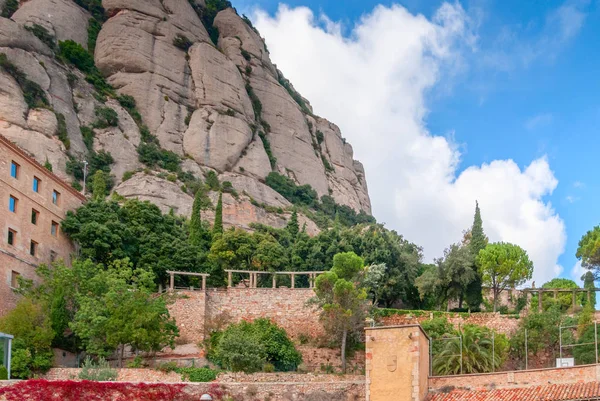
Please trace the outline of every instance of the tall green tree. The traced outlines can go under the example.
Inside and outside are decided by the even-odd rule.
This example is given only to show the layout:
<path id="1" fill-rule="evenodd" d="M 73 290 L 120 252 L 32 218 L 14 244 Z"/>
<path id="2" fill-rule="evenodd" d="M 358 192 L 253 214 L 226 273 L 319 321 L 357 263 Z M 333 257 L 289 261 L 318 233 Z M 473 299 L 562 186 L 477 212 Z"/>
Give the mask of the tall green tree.
<path id="1" fill-rule="evenodd" d="M 100 200 L 105 198 L 107 193 L 107 183 L 106 174 L 103 170 L 99 170 L 95 172 L 93 177 L 92 192 L 92 196 L 94 200 Z"/>
<path id="2" fill-rule="evenodd" d="M 213 234 L 222 234 L 223 232 L 223 211 L 222 196 L 222 192 L 219 192 L 219 196 L 217 205 L 216 207 L 214 224 L 213 229 Z"/>
<path id="3" fill-rule="evenodd" d="M 592 272 L 589 271 L 582 275 L 581 279 L 584 283 L 584 288 L 592 290 L 591 292 L 590 295 L 590 301 L 591 305 L 595 310 L 596 302 L 596 293 L 593 289 L 595 288 L 595 283 L 594 276 Z M 587 305 L 587 295 L 586 293 L 584 300 L 583 299 L 584 305 Z"/>
<path id="4" fill-rule="evenodd" d="M 510 287 L 514 287 L 524 283 L 532 277 L 533 269 L 533 264 L 528 257 L 527 252 L 517 245 L 500 242 L 498 243 L 488 244 L 485 249 L 481 250 L 477 260 L 484 283 L 492 289 L 493 295 L 494 312 L 497 312 L 497 303 L 500 293 Z"/>
<path id="5" fill-rule="evenodd" d="M 488 243 L 488 239 L 483 230 L 483 225 L 482 223 L 481 212 L 477 201 L 476 206 L 473 224 L 470 230 L 468 245 L 471 252 L 472 262 L 471 267 L 474 273 L 474 278 L 468 285 L 466 289 L 466 300 L 470 310 L 478 311 L 483 301 L 482 290 L 482 278 L 477 265 L 477 257 L 480 251 L 486 247 Z"/>
<path id="6" fill-rule="evenodd" d="M 358 286 L 359 276 L 364 270 L 362 258 L 351 252 L 339 254 L 334 257 L 334 263 L 331 270 L 317 277 L 315 289 L 316 301 L 321 307 L 320 319 L 329 335 L 339 344 L 341 349 L 342 371 L 346 372 L 346 357 L 348 337 L 358 335 L 362 330 L 368 308 L 367 293 L 365 289 Z"/>
<path id="7" fill-rule="evenodd" d="M 191 245 L 202 247 L 206 242 L 210 243 L 210 236 L 202 221 L 201 216 L 202 211 L 209 207 L 211 201 L 207 198 L 205 187 L 201 186 L 196 192 L 192 209 L 192 214 L 190 219 L 189 232 L 189 240 Z"/>
<path id="8" fill-rule="evenodd" d="M 597 279 L 600 277 L 600 226 L 596 226 L 584 235 L 583 235 L 579 242 L 576 257 L 581 260 L 581 266 L 589 270 L 594 274 L 594 278 Z"/>
<path id="9" fill-rule="evenodd" d="M 430 295 L 436 297 L 439 305 L 452 299 L 458 299 L 461 308 L 462 298 L 467 287 L 475 277 L 475 273 L 472 269 L 471 263 L 472 261 L 470 248 L 458 244 L 454 244 L 444 251 L 444 257 L 437 260 L 435 268 L 426 270 L 423 275 L 417 278 L 415 282 L 422 297 Z"/>
<path id="10" fill-rule="evenodd" d="M 298 221 L 298 216 L 296 208 L 293 209 L 292 215 L 285 228 L 289 231 L 293 238 L 297 238 L 299 231 L 300 233 L 300 229 Z"/>

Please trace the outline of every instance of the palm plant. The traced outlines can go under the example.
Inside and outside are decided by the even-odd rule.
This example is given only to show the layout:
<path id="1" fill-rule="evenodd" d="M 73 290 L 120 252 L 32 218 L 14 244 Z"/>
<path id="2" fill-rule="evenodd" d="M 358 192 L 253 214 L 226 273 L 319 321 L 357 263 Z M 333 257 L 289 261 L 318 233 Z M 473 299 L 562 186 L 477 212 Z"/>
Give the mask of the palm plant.
<path id="1" fill-rule="evenodd" d="M 433 370 L 436 375 L 448 375 L 461 373 L 461 354 L 462 356 L 462 373 L 481 373 L 490 372 L 500 367 L 504 361 L 508 347 L 508 340 L 503 334 L 494 334 L 492 330 L 484 327 L 473 325 L 465 325 L 459 335 L 459 337 L 447 337 L 440 352 L 435 355 L 433 359 Z"/>

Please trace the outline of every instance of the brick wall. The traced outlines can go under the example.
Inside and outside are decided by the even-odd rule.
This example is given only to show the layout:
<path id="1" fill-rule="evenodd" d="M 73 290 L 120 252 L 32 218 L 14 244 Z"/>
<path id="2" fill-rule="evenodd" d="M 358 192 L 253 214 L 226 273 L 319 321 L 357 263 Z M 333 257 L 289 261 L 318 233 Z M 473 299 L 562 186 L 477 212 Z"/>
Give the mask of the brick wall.
<path id="1" fill-rule="evenodd" d="M 444 388 L 452 387 L 473 390 L 513 388 L 519 388 L 536 386 L 541 385 L 600 381 L 600 365 L 587 365 L 568 368 L 529 370 L 505 372 L 499 373 L 433 377 L 429 378 L 429 385 L 430 391 L 438 391 Z"/>
<path id="2" fill-rule="evenodd" d="M 511 336 L 517 330 L 519 319 L 497 313 L 474 313 L 468 316 L 455 313 L 447 313 L 448 321 L 453 324 L 456 329 L 461 325 L 470 324 L 474 324 L 487 327 L 501 333 Z M 433 313 L 424 316 L 394 315 L 380 318 L 380 323 L 386 326 L 407 325 L 420 323 L 433 318 Z"/>
<path id="3" fill-rule="evenodd" d="M 169 305 L 169 312 L 175 319 L 180 332 L 180 337 L 177 343 L 198 343 L 204 340 L 204 335 L 205 321 L 207 317 L 206 312 L 206 293 L 202 291 L 178 291 L 174 296 L 175 298 L 173 303 Z"/>

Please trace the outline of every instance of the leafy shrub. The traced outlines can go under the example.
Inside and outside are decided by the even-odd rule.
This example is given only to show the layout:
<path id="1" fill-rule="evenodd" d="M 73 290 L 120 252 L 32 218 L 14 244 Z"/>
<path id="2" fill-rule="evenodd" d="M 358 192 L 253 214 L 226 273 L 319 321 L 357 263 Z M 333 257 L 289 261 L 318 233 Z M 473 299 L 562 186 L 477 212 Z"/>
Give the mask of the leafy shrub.
<path id="1" fill-rule="evenodd" d="M 177 34 L 175 38 L 173 40 L 173 45 L 178 48 L 184 51 L 187 51 L 192 45 L 193 44 L 190 39 L 189 40 L 186 36 L 179 34 Z"/>
<path id="2" fill-rule="evenodd" d="M 245 88 L 250 99 L 251 100 L 256 120 L 260 120 L 262 115 L 262 104 L 260 100 L 254 91 L 252 87 L 248 81 L 245 86 Z"/>
<path id="3" fill-rule="evenodd" d="M 86 147 L 89 151 L 93 151 L 93 143 L 95 134 L 92 128 L 90 127 L 85 126 L 81 126 L 80 129 L 83 139 L 83 141 Z"/>
<path id="4" fill-rule="evenodd" d="M 137 355 L 134 359 L 128 362 L 127 361 L 126 367 L 129 368 L 140 368 L 144 367 L 144 362 L 143 358 L 139 355 Z"/>
<path id="5" fill-rule="evenodd" d="M 109 364 L 104 358 L 100 357 L 96 363 L 88 356 L 87 356 L 84 361 L 81 372 L 80 372 L 78 377 L 82 380 L 99 381 L 116 381 L 118 374 L 116 370 L 111 368 Z"/>
<path id="6" fill-rule="evenodd" d="M 177 175 L 175 174 L 171 174 L 167 175 L 166 179 L 170 182 L 176 182 L 177 180 Z"/>
<path id="7" fill-rule="evenodd" d="M 271 147 L 270 142 L 267 137 L 266 134 L 261 131 L 259 134 L 260 139 L 262 140 L 263 146 L 268 157 L 270 162 L 271 167 L 273 170 L 276 166 L 277 158 L 273 155 Z"/>
<path id="8" fill-rule="evenodd" d="M 215 380 L 219 372 L 209 368 L 203 368 L 189 367 L 187 368 L 178 368 L 174 371 L 181 374 L 183 379 L 184 380 L 192 382 L 210 382 Z"/>
<path id="9" fill-rule="evenodd" d="M 271 373 L 275 372 L 275 368 L 274 365 L 270 363 L 267 363 L 263 365 L 263 367 L 262 371 L 266 373 Z"/>
<path id="10" fill-rule="evenodd" d="M 156 369 L 162 372 L 167 373 L 175 371 L 178 369 L 177 363 L 173 361 L 169 361 L 171 362 L 165 362 L 160 364 Z"/>
<path id="11" fill-rule="evenodd" d="M 301 355 L 297 350 L 285 331 L 267 319 L 258 319 L 253 322 L 242 322 L 231 325 L 221 332 L 213 333 L 210 339 L 208 357 L 223 368 L 234 371 L 255 372 L 262 370 L 266 363 L 270 363 L 279 371 L 287 371 L 294 370 L 302 361 Z"/>
<path id="12" fill-rule="evenodd" d="M 221 185 L 217 175 L 214 171 L 210 170 L 205 173 L 205 182 L 209 189 L 215 191 L 221 190 L 220 189 Z"/>
<path id="13" fill-rule="evenodd" d="M 7 368 L 1 365 L 0 366 L 0 381 L 3 380 L 8 380 L 8 372 Z"/>
<path id="14" fill-rule="evenodd" d="M 300 107 L 305 114 L 313 115 L 309 108 L 304 99 L 292 86 L 289 80 L 287 80 L 284 76 L 280 74 L 279 79 L 279 83 L 285 88 L 288 93 Z"/>
<path id="15" fill-rule="evenodd" d="M 59 55 L 83 72 L 87 74 L 96 72 L 93 56 L 78 43 L 72 40 L 68 40 L 59 42 Z"/>
<path id="16" fill-rule="evenodd" d="M 55 113 L 57 120 L 57 135 L 58 137 L 65 146 L 65 147 L 68 151 L 70 148 L 70 140 L 68 137 L 66 122 L 64 115 L 60 113 Z"/>
<path id="17" fill-rule="evenodd" d="M 205 7 L 196 4 L 194 0 L 189 0 L 190 5 L 192 6 L 201 20 L 209 35 L 213 43 L 216 45 L 218 41 L 219 35 L 218 28 L 214 26 L 214 20 L 217 14 L 221 11 L 232 7 L 231 3 L 227 0 L 207 0 Z"/>
<path id="18" fill-rule="evenodd" d="M 178 171 L 180 164 L 180 159 L 178 155 L 170 151 L 162 149 L 155 143 L 141 143 L 138 147 L 138 160 L 150 167 L 155 167 L 157 166 L 173 172 Z"/>
<path id="19" fill-rule="evenodd" d="M 44 166 L 48 171 L 52 172 L 53 171 L 53 167 L 51 163 L 50 163 L 48 159 L 47 158 L 44 164 Z"/>
<path id="20" fill-rule="evenodd" d="M 307 184 L 299 186 L 290 178 L 275 172 L 271 172 L 266 178 L 266 184 L 272 188 L 294 204 L 312 207 L 318 202 L 318 194 L 311 186 Z"/>
<path id="21" fill-rule="evenodd" d="M 0 16 L 5 18 L 9 18 L 18 10 L 19 4 L 18 0 L 6 0 L 2 9 Z"/>
<path id="22" fill-rule="evenodd" d="M 78 191 L 82 191 L 83 188 L 80 182 L 79 181 L 75 181 L 71 183 L 71 187 Z"/>
<path id="23" fill-rule="evenodd" d="M 0 68 L 1 68 L 15 79 L 19 85 L 23 93 L 25 102 L 26 102 L 29 108 L 46 108 L 50 107 L 50 104 L 43 89 L 36 83 L 27 78 L 26 74 L 8 60 L 6 54 L 0 52 Z"/>
<path id="24" fill-rule="evenodd" d="M 30 26 L 25 26 L 25 30 L 26 29 L 31 32 L 39 39 L 45 44 L 52 49 L 54 49 L 56 45 L 55 41 L 55 37 L 44 27 L 35 23 Z"/>
<path id="25" fill-rule="evenodd" d="M 91 13 L 94 18 L 101 22 L 105 20 L 104 9 L 102 6 L 102 0 L 75 0 L 75 3 L 87 10 Z"/>
<path id="26" fill-rule="evenodd" d="M 98 35 L 102 27 L 102 23 L 96 18 L 91 18 L 89 21 L 87 30 L 88 36 L 88 49 L 91 54 L 94 54 L 95 49 Z"/>
<path id="27" fill-rule="evenodd" d="M 322 131 L 318 130 L 316 132 L 316 137 L 319 144 L 321 144 L 324 140 L 324 135 Z"/>
<path id="28" fill-rule="evenodd" d="M 133 177 L 133 176 L 135 173 L 135 171 L 127 171 L 123 173 L 122 180 L 123 182 L 128 180 Z"/>
<path id="29" fill-rule="evenodd" d="M 222 192 L 226 193 L 230 193 L 234 195 L 235 196 L 237 196 L 237 192 L 230 181 L 224 181 L 222 184 L 222 189 L 221 187 Z"/>
<path id="30" fill-rule="evenodd" d="M 95 110 L 95 114 L 97 118 L 93 125 L 94 125 L 94 128 L 101 128 L 114 127 L 118 126 L 119 118 L 117 113 L 112 109 L 108 107 L 97 107 Z"/>
<path id="31" fill-rule="evenodd" d="M 251 61 L 251 54 L 247 51 L 245 49 L 241 48 L 240 50 L 241 54 L 246 61 Z"/>
<path id="32" fill-rule="evenodd" d="M 335 171 L 333 167 L 331 165 L 327 159 L 324 155 L 321 155 L 321 159 L 326 171 L 331 172 Z"/>

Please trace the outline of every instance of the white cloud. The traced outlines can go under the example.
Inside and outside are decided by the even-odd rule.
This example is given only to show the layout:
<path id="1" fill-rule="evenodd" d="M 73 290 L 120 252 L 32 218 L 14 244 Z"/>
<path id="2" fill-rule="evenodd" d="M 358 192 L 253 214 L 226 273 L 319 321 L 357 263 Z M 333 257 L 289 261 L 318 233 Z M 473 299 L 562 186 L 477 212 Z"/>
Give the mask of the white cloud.
<path id="1" fill-rule="evenodd" d="M 548 126 L 553 122 L 553 115 L 550 113 L 542 113 L 534 116 L 526 120 L 525 124 L 525 128 L 530 131 L 536 130 L 536 129 Z"/>
<path id="2" fill-rule="evenodd" d="M 583 188 L 585 187 L 585 183 L 584 183 L 580 181 L 576 181 L 573 183 L 573 187 L 576 188 Z"/>
<path id="3" fill-rule="evenodd" d="M 471 225 L 476 199 L 480 203 L 486 232 L 492 241 L 508 241 L 524 246 L 535 264 L 534 279 L 541 283 L 562 272 L 556 260 L 563 251 L 566 239 L 564 223 L 544 198 L 556 188 L 557 182 L 546 158 L 534 160 L 522 170 L 513 160 L 499 160 L 480 166 L 470 166 L 460 173 L 461 147 L 450 138 L 431 134 L 424 125 L 427 114 L 426 95 L 448 83 L 448 76 L 464 67 L 463 53 L 475 48 L 478 39 L 471 29 L 471 23 L 461 5 L 444 3 L 431 20 L 421 15 L 413 15 L 401 6 L 377 7 L 358 22 L 349 36 L 342 36 L 341 26 L 322 16 L 316 18 L 309 9 L 281 6 L 274 17 L 258 11 L 254 17 L 255 23 L 266 39 L 272 58 L 300 92 L 312 102 L 315 112 L 337 123 L 354 147 L 357 158 L 364 162 L 375 214 L 378 219 L 424 247 L 427 261 L 441 255 L 444 248 L 460 239 L 462 231 Z"/>
<path id="4" fill-rule="evenodd" d="M 581 199 L 578 197 L 576 197 L 571 195 L 567 195 L 565 199 L 570 203 L 571 203 L 571 204 L 576 202 Z"/>
<path id="5" fill-rule="evenodd" d="M 581 278 L 588 270 L 582 267 L 581 262 L 580 260 L 575 263 L 575 264 L 572 269 L 571 274 L 571 278 L 577 283 L 582 286 L 583 286 L 583 282 Z"/>

